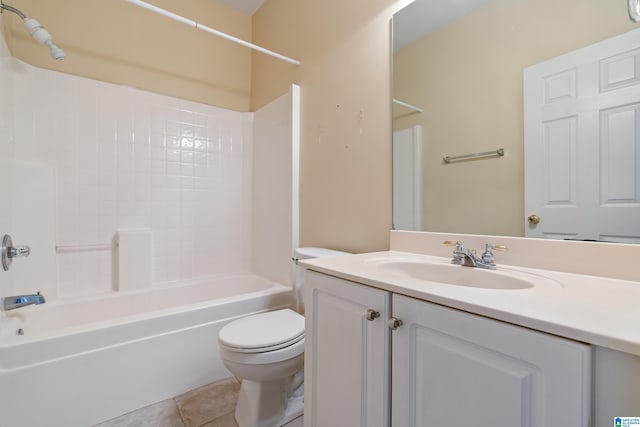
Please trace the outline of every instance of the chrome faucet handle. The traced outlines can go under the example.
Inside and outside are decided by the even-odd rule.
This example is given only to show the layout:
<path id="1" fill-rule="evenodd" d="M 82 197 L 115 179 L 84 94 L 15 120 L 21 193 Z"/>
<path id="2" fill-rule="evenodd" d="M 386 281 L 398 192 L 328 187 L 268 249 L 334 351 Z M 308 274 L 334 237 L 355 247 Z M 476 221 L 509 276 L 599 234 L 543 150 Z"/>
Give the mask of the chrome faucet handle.
<path id="1" fill-rule="evenodd" d="M 463 247 L 462 243 L 459 241 L 454 242 L 452 241 L 445 241 L 442 243 L 446 246 L 455 246 L 455 249 L 458 250 L 462 249 Z"/>
<path id="2" fill-rule="evenodd" d="M 23 246 L 18 246 L 10 247 L 8 256 L 11 258 L 22 257 L 26 257 L 30 255 L 30 247 L 25 245 L 21 245 Z"/>
<path id="3" fill-rule="evenodd" d="M 3 268 L 6 272 L 10 268 L 13 258 L 22 257 L 26 257 L 30 255 L 30 246 L 14 246 L 10 235 L 3 235 L 2 242 L 0 248 L 0 256 Z"/>
<path id="4" fill-rule="evenodd" d="M 488 243 L 485 246 L 485 250 L 481 258 L 483 262 L 494 265 L 494 255 L 493 251 L 495 250 L 504 252 L 508 251 L 508 247 L 504 245 L 496 245 Z"/>
<path id="5" fill-rule="evenodd" d="M 454 241 L 444 241 L 443 244 L 447 246 L 454 246 L 451 263 L 460 265 L 464 264 L 464 260 L 465 256 L 463 254 L 465 249 L 460 241 L 452 242 Z"/>
<path id="6" fill-rule="evenodd" d="M 496 245 L 487 243 L 485 246 L 485 250 L 495 250 L 504 252 L 508 251 L 508 247 L 504 245 Z"/>

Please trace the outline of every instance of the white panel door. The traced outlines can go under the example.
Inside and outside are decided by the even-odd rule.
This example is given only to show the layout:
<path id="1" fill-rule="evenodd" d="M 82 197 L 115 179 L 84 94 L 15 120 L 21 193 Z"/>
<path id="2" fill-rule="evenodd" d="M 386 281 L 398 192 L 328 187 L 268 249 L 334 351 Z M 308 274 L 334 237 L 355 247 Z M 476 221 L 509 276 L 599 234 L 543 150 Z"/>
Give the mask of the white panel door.
<path id="1" fill-rule="evenodd" d="M 389 316 L 390 293 L 310 271 L 305 271 L 305 283 L 306 331 L 305 340 L 305 381 L 304 390 L 305 398 L 304 419 L 305 427 L 334 427 L 338 426 L 361 427 L 389 427 L 389 331 L 386 320 Z M 371 320 L 367 319 L 367 310 L 375 310 L 380 316 Z"/>
<path id="2" fill-rule="evenodd" d="M 525 155 L 525 216 L 536 215 L 541 219 L 537 225 L 525 220 L 526 237 L 567 238 L 640 243 L 640 30 L 635 30 L 527 68 L 524 72 Z"/>
<path id="3" fill-rule="evenodd" d="M 403 325 L 392 333 L 392 426 L 407 427 L 477 426 L 506 427 L 589 427 L 591 391 L 590 390 L 591 352 L 589 346 L 433 304 L 393 294 L 393 315 L 403 321 Z"/>
<path id="4" fill-rule="evenodd" d="M 393 229 L 422 231 L 422 225 L 422 125 L 417 125 L 411 128 L 394 131 L 393 136 Z"/>

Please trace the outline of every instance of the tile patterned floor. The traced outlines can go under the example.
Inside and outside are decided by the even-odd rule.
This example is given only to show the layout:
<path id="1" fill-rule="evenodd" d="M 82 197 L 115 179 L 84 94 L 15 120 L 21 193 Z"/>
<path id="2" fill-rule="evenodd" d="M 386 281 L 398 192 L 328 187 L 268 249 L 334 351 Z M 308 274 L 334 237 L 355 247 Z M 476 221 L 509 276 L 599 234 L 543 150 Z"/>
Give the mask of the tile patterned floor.
<path id="1" fill-rule="evenodd" d="M 100 424 L 94 427 L 238 427 L 234 418 L 234 414 L 237 397 L 240 388 L 240 384 L 234 377 L 201 387 L 174 398 L 160 402 L 118 417 Z"/>
<path id="2" fill-rule="evenodd" d="M 174 398 L 160 402 L 118 417 L 93 427 L 238 427 L 234 417 L 234 413 L 238 394 L 241 383 L 234 378 L 230 378 L 195 389 Z M 304 418 L 300 417 L 288 423 L 285 427 L 302 427 Z"/>

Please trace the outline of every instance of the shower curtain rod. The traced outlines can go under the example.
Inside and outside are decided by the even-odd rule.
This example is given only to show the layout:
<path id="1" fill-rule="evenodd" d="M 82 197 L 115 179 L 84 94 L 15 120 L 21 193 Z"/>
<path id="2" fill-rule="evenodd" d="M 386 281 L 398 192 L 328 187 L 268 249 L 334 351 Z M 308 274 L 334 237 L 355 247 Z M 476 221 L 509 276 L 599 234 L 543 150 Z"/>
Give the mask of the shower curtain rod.
<path id="1" fill-rule="evenodd" d="M 200 30 L 204 31 L 258 51 L 268 55 L 296 65 L 300 65 L 300 61 L 291 58 L 272 51 L 251 43 L 198 23 L 194 21 L 145 2 L 140 0 L 127 0 L 128 2 L 140 7 L 167 17 Z"/>

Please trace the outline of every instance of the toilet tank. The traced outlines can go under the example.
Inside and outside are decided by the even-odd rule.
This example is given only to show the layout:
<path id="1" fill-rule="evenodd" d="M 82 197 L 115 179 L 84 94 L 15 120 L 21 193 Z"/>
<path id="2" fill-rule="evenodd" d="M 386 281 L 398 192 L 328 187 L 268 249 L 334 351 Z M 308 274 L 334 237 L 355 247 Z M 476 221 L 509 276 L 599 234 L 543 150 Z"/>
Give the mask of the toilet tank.
<path id="1" fill-rule="evenodd" d="M 304 268 L 297 265 L 298 260 L 326 257 L 329 256 L 337 256 L 350 255 L 351 253 L 324 248 L 312 247 L 307 247 L 303 248 L 297 248 L 293 250 L 292 279 L 292 285 L 295 292 L 297 306 L 297 310 L 300 314 L 304 314 L 304 305 L 302 288 L 303 284 L 303 274 Z"/>

